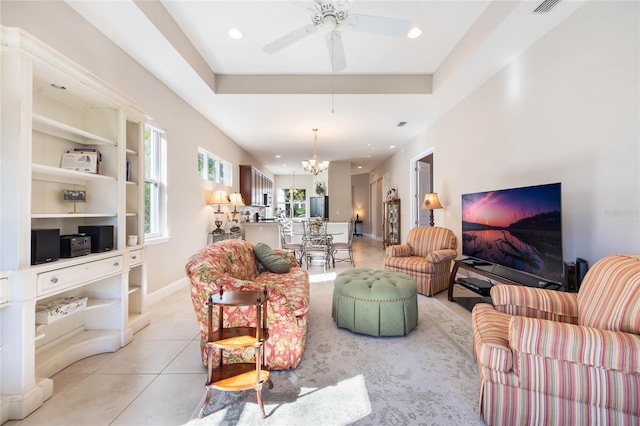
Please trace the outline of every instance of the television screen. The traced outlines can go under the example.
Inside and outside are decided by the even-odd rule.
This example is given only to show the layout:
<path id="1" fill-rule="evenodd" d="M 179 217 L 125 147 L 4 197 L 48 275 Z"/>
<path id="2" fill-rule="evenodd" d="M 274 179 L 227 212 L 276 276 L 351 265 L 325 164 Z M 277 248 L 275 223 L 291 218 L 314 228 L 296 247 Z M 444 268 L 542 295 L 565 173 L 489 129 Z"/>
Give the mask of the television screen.
<path id="1" fill-rule="evenodd" d="M 467 194 L 462 195 L 462 246 L 463 255 L 537 276 L 558 283 L 562 283 L 563 263 L 561 225 L 561 183 L 550 184 Z"/>

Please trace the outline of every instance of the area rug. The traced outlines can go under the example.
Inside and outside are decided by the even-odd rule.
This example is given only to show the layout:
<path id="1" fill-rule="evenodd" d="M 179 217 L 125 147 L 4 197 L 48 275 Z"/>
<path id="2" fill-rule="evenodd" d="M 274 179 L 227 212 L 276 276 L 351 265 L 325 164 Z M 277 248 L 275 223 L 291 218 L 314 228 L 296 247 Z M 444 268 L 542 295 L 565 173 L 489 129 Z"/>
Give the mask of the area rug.
<path id="1" fill-rule="evenodd" d="M 406 336 L 390 337 L 372 337 L 337 328 L 331 316 L 332 281 L 312 283 L 308 339 L 303 359 L 295 370 L 270 372 L 275 387 L 268 389 L 266 385 L 262 392 L 267 417 L 262 420 L 254 391 L 234 392 L 216 392 L 205 411 L 205 418 L 196 418 L 200 407 L 196 407 L 190 425 L 375 425 L 482 425 L 477 409 L 479 395 L 477 369 L 472 353 L 472 327 L 436 299 L 418 295 L 419 315 L 418 327 Z"/>

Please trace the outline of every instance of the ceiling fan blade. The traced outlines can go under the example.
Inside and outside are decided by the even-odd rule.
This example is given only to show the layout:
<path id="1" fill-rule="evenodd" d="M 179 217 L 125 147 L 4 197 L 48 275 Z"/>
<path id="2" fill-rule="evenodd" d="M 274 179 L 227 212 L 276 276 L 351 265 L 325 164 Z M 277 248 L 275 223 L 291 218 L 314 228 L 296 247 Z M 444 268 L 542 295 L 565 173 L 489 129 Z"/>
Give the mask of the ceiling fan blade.
<path id="1" fill-rule="evenodd" d="M 332 72 L 340 72 L 346 68 L 346 61 L 344 52 L 344 48 L 340 32 L 334 30 L 328 33 L 326 37 L 326 41 L 328 49 L 330 59 L 332 66 Z"/>
<path id="2" fill-rule="evenodd" d="M 308 36 L 316 31 L 316 26 L 309 24 L 291 32 L 283 36 L 264 46 L 262 50 L 266 53 L 272 54 Z"/>
<path id="3" fill-rule="evenodd" d="M 365 32 L 375 33 L 398 37 L 402 37 L 406 36 L 411 26 L 411 21 L 402 19 L 357 14 L 349 15 L 348 26 L 352 29 Z"/>

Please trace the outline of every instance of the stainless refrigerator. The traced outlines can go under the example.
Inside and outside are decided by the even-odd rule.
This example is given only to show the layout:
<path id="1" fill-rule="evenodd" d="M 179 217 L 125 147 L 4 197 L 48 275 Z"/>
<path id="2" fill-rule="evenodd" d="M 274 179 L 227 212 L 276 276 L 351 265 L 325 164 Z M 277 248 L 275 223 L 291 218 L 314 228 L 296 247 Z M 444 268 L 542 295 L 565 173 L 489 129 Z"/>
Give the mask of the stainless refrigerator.
<path id="1" fill-rule="evenodd" d="M 310 197 L 310 217 L 321 217 L 328 221 L 329 217 L 329 196 L 322 196 L 320 197 Z"/>

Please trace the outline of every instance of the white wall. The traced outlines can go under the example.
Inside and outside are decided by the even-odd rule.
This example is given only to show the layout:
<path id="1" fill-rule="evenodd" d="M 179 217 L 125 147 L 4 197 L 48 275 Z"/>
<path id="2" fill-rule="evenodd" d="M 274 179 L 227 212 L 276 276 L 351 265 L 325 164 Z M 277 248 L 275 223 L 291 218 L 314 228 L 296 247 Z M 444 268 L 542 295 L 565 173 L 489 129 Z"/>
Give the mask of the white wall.
<path id="1" fill-rule="evenodd" d="M 208 231 L 213 228 L 213 209 L 205 204 L 205 189 L 213 189 L 202 182 L 197 175 L 197 147 L 200 146 L 237 166 L 241 164 L 253 164 L 264 170 L 252 157 L 126 54 L 63 2 L 59 1 L 4 1 L 0 2 L 0 22 L 6 26 L 20 27 L 92 72 L 100 78 L 132 98 L 159 125 L 167 129 L 168 141 L 168 222 L 171 238 L 168 243 L 147 246 L 149 292 L 152 293 L 184 278 L 184 266 L 189 256 L 206 244 Z M 238 190 L 238 168 L 235 167 L 233 187 L 225 190 Z"/>
<path id="2" fill-rule="evenodd" d="M 640 253 L 639 49 L 639 3 L 591 1 L 452 109 L 427 130 L 372 173 L 372 178 L 389 171 L 403 201 L 402 232 L 404 238 L 410 227 L 409 196 L 408 189 L 412 174 L 406 170 L 413 155 L 434 147 L 434 189 L 447 209 L 434 211 L 436 224 L 448 227 L 461 237 L 461 194 L 482 191 L 557 182 L 562 182 L 564 258 L 569 261 L 581 256 L 591 263 L 612 253 Z"/>
<path id="3" fill-rule="evenodd" d="M 343 161 L 332 161 L 328 173 L 328 190 L 327 195 L 329 195 L 329 217 L 330 221 L 341 222 L 349 221 L 352 217 L 352 207 L 351 169 L 351 163 Z"/>

